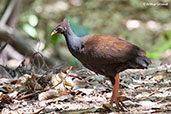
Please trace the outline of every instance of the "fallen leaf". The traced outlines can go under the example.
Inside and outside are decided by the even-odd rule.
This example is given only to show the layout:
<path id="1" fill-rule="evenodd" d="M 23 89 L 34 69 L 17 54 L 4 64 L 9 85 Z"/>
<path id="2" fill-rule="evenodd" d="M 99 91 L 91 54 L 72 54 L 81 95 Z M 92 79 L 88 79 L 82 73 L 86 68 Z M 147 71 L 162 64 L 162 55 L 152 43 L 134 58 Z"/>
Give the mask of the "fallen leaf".
<path id="1" fill-rule="evenodd" d="M 153 79 L 157 81 L 161 80 L 164 76 L 162 74 L 158 74 L 158 75 L 153 78 Z"/>
<path id="2" fill-rule="evenodd" d="M 50 90 L 39 94 L 38 97 L 39 101 L 45 100 L 58 97 L 59 96 L 59 92 L 56 90 Z"/>
<path id="3" fill-rule="evenodd" d="M 150 106 L 151 107 L 157 104 L 156 102 L 146 101 L 140 101 L 139 104 L 140 105 L 144 107 L 149 107 Z"/>

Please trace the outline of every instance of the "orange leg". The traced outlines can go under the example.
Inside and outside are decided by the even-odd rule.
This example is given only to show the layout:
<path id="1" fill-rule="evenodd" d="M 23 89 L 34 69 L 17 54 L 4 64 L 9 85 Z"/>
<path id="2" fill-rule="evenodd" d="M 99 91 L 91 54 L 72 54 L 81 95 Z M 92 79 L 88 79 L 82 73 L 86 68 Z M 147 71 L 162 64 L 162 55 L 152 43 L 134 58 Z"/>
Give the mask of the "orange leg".
<path id="1" fill-rule="evenodd" d="M 110 104 L 112 105 L 114 101 L 115 103 L 117 108 L 121 108 L 119 109 L 124 110 L 124 108 L 126 108 L 122 101 L 123 98 L 124 100 L 124 97 L 122 96 L 120 96 L 119 91 L 119 82 L 120 78 L 119 74 L 116 74 L 115 79 L 115 85 L 113 85 L 113 90 L 111 99 Z"/>

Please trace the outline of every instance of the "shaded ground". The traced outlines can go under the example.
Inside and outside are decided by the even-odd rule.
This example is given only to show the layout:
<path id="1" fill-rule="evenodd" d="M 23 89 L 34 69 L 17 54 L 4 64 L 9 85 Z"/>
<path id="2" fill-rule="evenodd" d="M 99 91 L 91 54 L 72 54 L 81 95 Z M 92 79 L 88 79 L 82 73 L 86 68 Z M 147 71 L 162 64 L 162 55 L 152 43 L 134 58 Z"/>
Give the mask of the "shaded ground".
<path id="1" fill-rule="evenodd" d="M 24 74 L 17 79 L 13 79 L 8 77 L 0 77 L 0 106 L 2 114 L 15 113 L 15 114 L 20 113 L 54 113 L 74 114 L 85 113 L 122 113 L 115 109 L 115 105 L 105 108 L 109 102 L 112 88 L 109 80 L 108 80 L 103 76 L 94 74 L 94 73 L 86 69 L 74 69 L 70 68 L 64 69 L 59 73 L 51 72 L 45 73 L 44 75 L 36 74 Z M 124 95 L 130 98 L 130 100 L 124 101 L 128 111 L 123 113 L 129 114 L 132 113 L 164 113 L 169 114 L 171 110 L 171 65 L 162 65 L 153 67 L 146 70 L 128 70 L 121 73 L 121 80 L 120 89 Z"/>

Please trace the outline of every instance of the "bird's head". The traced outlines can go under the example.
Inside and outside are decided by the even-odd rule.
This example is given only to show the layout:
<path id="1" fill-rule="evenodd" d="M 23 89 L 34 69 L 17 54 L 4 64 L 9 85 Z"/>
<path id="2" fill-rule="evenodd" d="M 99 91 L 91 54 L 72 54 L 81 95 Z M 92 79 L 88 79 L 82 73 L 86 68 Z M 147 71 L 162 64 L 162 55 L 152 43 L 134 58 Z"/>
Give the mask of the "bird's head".
<path id="1" fill-rule="evenodd" d="M 51 34 L 51 36 L 58 33 L 64 34 L 68 29 L 69 25 L 69 22 L 66 18 L 57 26 L 56 27 Z"/>

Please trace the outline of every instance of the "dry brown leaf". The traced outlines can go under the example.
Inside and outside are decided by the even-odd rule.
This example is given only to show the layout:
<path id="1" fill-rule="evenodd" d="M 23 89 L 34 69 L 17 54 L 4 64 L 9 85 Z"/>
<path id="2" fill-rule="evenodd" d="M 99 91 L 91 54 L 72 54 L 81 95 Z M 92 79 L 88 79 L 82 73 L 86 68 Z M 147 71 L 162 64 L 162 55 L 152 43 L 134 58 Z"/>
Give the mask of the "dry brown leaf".
<path id="1" fill-rule="evenodd" d="M 157 81 L 161 80 L 164 76 L 161 74 L 158 75 L 153 78 L 153 79 Z"/>
<path id="2" fill-rule="evenodd" d="M 116 111 L 117 110 L 115 106 L 114 108 L 113 105 L 109 104 L 103 104 L 103 108 L 107 110 L 108 111 Z"/>
<path id="3" fill-rule="evenodd" d="M 68 92 L 66 91 L 58 90 L 58 92 L 59 96 L 66 95 L 68 95 Z"/>
<path id="4" fill-rule="evenodd" d="M 38 97 L 39 101 L 51 99 L 51 98 L 55 98 L 59 96 L 59 92 L 56 90 L 50 90 L 39 94 Z"/>
<path id="5" fill-rule="evenodd" d="M 75 91 L 79 91 L 85 94 L 85 95 L 89 95 L 93 93 L 94 89 L 90 89 L 80 88 Z"/>
<path id="6" fill-rule="evenodd" d="M 0 92 L 0 107 L 3 107 L 4 104 L 9 104 L 13 102 L 13 97 L 12 99 L 9 95 L 5 94 L 2 94 L 4 93 Z"/>
<path id="7" fill-rule="evenodd" d="M 34 74 L 32 75 L 24 74 L 26 75 L 24 75 L 21 77 L 19 79 L 17 83 L 18 84 L 19 84 L 29 87 L 30 89 L 37 90 L 43 89 L 43 87 L 38 83 L 38 79 L 40 76 Z"/>
<path id="8" fill-rule="evenodd" d="M 56 86 L 55 88 L 56 89 L 64 91 L 66 90 L 66 86 L 67 88 L 70 87 L 70 89 L 74 87 L 74 84 L 71 77 L 70 77 L 66 74 L 62 72 L 61 72 L 57 74 L 52 76 L 51 81 L 53 86 Z M 57 86 L 55 85 L 59 85 Z"/>

